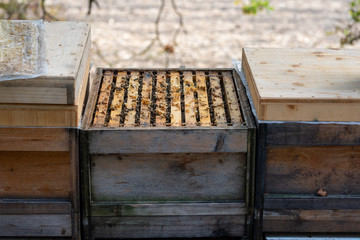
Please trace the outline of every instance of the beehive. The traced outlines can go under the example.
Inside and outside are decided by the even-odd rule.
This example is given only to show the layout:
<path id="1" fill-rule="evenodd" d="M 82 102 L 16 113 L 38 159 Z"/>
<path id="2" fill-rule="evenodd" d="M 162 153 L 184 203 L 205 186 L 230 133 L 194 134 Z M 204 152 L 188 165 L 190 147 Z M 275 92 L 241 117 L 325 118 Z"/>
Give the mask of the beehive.
<path id="1" fill-rule="evenodd" d="M 46 74 L 40 76 L 0 81 L 0 126 L 15 126 L 20 127 L 24 126 L 35 127 L 78 127 L 84 102 L 90 66 L 90 25 L 86 23 L 64 22 L 44 22 L 45 46 L 47 69 Z M 12 64 L 22 66 L 21 62 L 15 62 Z M 0 74 L 7 75 L 8 73 L 10 79 L 12 72 Z M 31 34 L 31 32 L 20 33 L 18 34 Z M 14 56 L 14 62 L 18 59 Z M 14 71 L 10 67 L 9 70 Z"/>
<path id="2" fill-rule="evenodd" d="M 249 98 L 253 100 L 253 111 L 257 116 L 258 134 L 255 213 L 255 239 L 261 239 L 261 230 L 266 233 L 350 233 L 359 231 L 360 211 L 359 204 L 360 184 L 360 153 L 359 142 L 360 125 L 358 121 L 358 85 L 360 78 L 360 72 L 355 68 L 356 62 L 360 60 L 359 51 L 355 50 L 281 49 L 243 49 L 243 80 L 247 79 Z M 276 102 L 269 95 L 285 97 Z"/>
<path id="3" fill-rule="evenodd" d="M 81 152 L 83 164 L 84 200 L 84 210 L 83 217 L 85 237 L 100 238 L 187 237 L 232 236 L 245 236 L 251 229 L 251 211 L 253 162 L 251 158 L 254 138 L 254 127 L 243 89 L 231 69 L 98 69 L 98 76 L 94 83 L 86 111 L 81 140 Z"/>
<path id="4" fill-rule="evenodd" d="M 83 108 L 87 97 L 88 87 L 90 36 L 90 26 L 86 23 L 53 22 L 45 24 L 46 46 L 48 69 L 48 74 L 26 79 L 6 79 L 0 83 L 0 238 L 29 238 L 60 237 L 76 239 L 80 238 L 80 227 L 79 166 L 78 126 L 81 121 Z M 22 56 L 13 57 L 14 51 L 9 51 L 7 57 L 8 64 L 14 66 L 22 60 Z M 18 33 L 25 39 L 32 38 L 31 32 Z M 28 65 L 26 71 L 31 70 L 31 65 Z"/>

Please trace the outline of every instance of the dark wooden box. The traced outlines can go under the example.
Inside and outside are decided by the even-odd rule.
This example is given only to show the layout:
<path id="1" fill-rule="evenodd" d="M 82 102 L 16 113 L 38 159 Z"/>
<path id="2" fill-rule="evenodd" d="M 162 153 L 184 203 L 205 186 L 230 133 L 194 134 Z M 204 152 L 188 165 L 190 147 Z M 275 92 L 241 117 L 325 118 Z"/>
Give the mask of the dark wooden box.
<path id="1" fill-rule="evenodd" d="M 85 238 L 145 238 L 241 236 L 251 235 L 253 191 L 253 166 L 255 129 L 244 90 L 239 78 L 229 69 L 98 69 L 87 107 L 81 135 L 81 149 L 83 190 L 83 218 Z"/>
<path id="2" fill-rule="evenodd" d="M 359 116 L 359 112 L 352 112 L 347 117 L 346 110 L 352 108 L 357 102 L 350 99 L 344 100 L 351 89 L 345 84 L 355 84 L 351 74 L 347 75 L 345 68 L 333 70 L 340 58 L 352 61 L 357 58 L 345 58 L 351 51 L 319 50 L 282 50 L 279 55 L 277 49 L 246 49 L 243 53 L 242 71 L 238 65 L 238 71 L 245 86 L 250 100 L 258 129 L 257 136 L 257 143 L 254 230 L 254 239 L 261 239 L 263 233 L 297 234 L 346 233 L 359 233 L 360 229 L 360 122 L 351 122 L 352 116 Z M 281 115 L 282 111 L 278 111 L 280 117 L 289 119 L 305 117 L 309 119 L 317 119 L 317 114 L 321 115 L 322 121 L 278 121 L 260 120 L 258 108 L 262 112 L 260 105 L 264 105 L 263 109 L 270 110 L 265 105 L 272 101 L 263 96 L 255 94 L 256 90 L 263 87 L 263 92 L 273 92 L 273 96 L 278 96 L 279 108 L 287 104 L 288 113 Z M 292 99 L 282 99 L 287 95 L 291 95 L 291 91 L 303 91 L 304 98 L 312 91 L 313 97 L 306 102 L 307 108 L 302 110 L 296 106 L 302 99 L 297 102 L 298 95 Z M 326 91 L 337 94 L 337 98 L 333 102 L 328 98 L 325 103 L 319 100 Z M 302 79 L 301 88 L 294 84 L 288 90 L 286 86 L 299 79 L 299 73 Z M 325 83 L 337 80 L 338 85 L 334 91 L 329 91 L 335 86 Z M 313 102 L 318 111 L 310 111 Z M 278 116 L 273 112 L 267 111 L 274 119 Z M 332 71 L 337 71 L 336 77 L 328 73 Z M 350 119 L 347 121 L 332 121 L 338 119 Z M 340 111 L 338 106 L 344 106 L 345 110 Z M 300 59 L 298 54 L 308 54 Z M 354 65 L 347 66 L 355 72 Z M 266 84 L 271 87 L 264 89 Z M 325 122 L 326 117 L 331 121 Z M 293 66 L 294 70 L 288 70 Z"/>
<path id="3" fill-rule="evenodd" d="M 0 128 L 0 238 L 37 237 L 67 237 L 75 239 L 80 238 L 80 213 L 78 153 L 78 129 L 48 128 Z"/>

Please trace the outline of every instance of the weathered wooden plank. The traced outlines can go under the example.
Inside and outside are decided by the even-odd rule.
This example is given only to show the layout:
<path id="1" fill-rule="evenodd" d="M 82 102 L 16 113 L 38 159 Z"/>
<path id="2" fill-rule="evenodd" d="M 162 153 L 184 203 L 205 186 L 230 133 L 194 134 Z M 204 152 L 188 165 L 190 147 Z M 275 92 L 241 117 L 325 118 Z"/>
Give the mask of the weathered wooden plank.
<path id="1" fill-rule="evenodd" d="M 104 74 L 99 97 L 97 103 L 97 107 L 93 122 L 93 127 L 103 127 L 105 124 L 110 95 L 113 79 L 113 72 L 108 71 Z"/>
<path id="2" fill-rule="evenodd" d="M 227 120 L 225 111 L 225 107 L 223 99 L 220 81 L 220 79 L 217 73 L 218 72 L 210 72 L 209 75 L 211 90 L 212 99 L 214 108 L 215 122 L 217 126 L 227 126 Z"/>
<path id="3" fill-rule="evenodd" d="M 178 216 L 174 217 L 121 217 L 91 217 L 91 223 L 93 228 L 92 237 L 107 238 L 169 238 L 174 237 L 178 238 L 199 237 L 243 236 L 244 232 L 244 216 Z"/>
<path id="4" fill-rule="evenodd" d="M 174 201 L 180 200 L 199 201 L 224 200 L 239 200 L 244 199 L 245 189 L 245 170 L 246 158 L 245 154 L 216 154 L 212 153 L 194 154 L 189 154 L 167 154 L 95 155 L 91 155 L 91 187 L 92 201 L 116 201 L 120 200 L 129 201 L 135 200 L 140 201 L 155 201 L 159 200 Z"/>
<path id="5" fill-rule="evenodd" d="M 321 188 L 327 191 L 328 195 L 356 195 L 360 194 L 360 176 L 359 172 L 360 166 L 360 146 L 334 146 L 328 147 L 325 146 L 321 147 L 288 147 L 276 148 L 272 147 L 267 149 L 266 172 L 265 183 L 265 193 L 276 194 L 315 194 L 317 189 Z"/>
<path id="6" fill-rule="evenodd" d="M 129 83 L 128 91 L 127 100 L 125 111 L 125 117 L 124 126 L 127 127 L 135 126 L 135 119 L 137 104 L 139 85 L 140 87 L 139 79 L 140 75 L 138 71 L 133 71 L 130 76 Z"/>
<path id="7" fill-rule="evenodd" d="M 312 195 L 295 195 L 286 194 L 282 195 L 266 195 L 264 201 L 264 209 L 274 209 L 291 210 L 295 209 L 308 210 L 318 210 L 341 209 L 354 209 L 360 210 L 360 198 L 355 196 L 334 196 L 320 197 Z"/>
<path id="8" fill-rule="evenodd" d="M 237 129 L 213 129 L 209 128 L 193 129 L 165 129 L 161 128 L 143 129 L 130 129 L 128 128 L 115 131 L 103 131 L 89 130 L 89 150 L 90 154 L 133 153 L 184 153 L 182 152 L 195 153 L 222 152 L 247 152 L 247 128 Z"/>
<path id="9" fill-rule="evenodd" d="M 155 125 L 158 126 L 164 126 L 166 125 L 166 121 L 167 105 L 166 97 L 167 93 L 166 72 L 164 71 L 159 71 L 157 76 L 156 93 L 156 120 Z"/>
<path id="10" fill-rule="evenodd" d="M 69 151 L 69 133 L 67 129 L 61 128 L 0 128 L 0 151 Z"/>
<path id="11" fill-rule="evenodd" d="M 115 85 L 116 87 L 116 91 L 115 89 L 114 94 L 112 102 L 110 109 L 111 110 L 109 123 L 107 127 L 118 127 L 120 124 L 120 116 L 122 112 L 124 100 L 126 83 L 126 79 L 127 73 L 123 71 L 117 73 L 116 81 Z"/>
<path id="12" fill-rule="evenodd" d="M 3 151 L 0 155 L 0 198 L 69 198 L 70 196 L 71 183 L 70 172 L 70 152 L 19 152 Z"/>
<path id="13" fill-rule="evenodd" d="M 182 125 L 181 106 L 181 97 L 180 78 L 180 73 L 171 71 L 170 73 L 171 87 L 171 98 L 172 96 L 171 103 L 171 126 L 180 126 Z"/>
<path id="14" fill-rule="evenodd" d="M 41 214 L 23 215 L 19 214 L 11 215 L 10 214 L 4 215 L 0 214 L 0 237 L 67 237 L 71 236 L 71 214 Z"/>
<path id="15" fill-rule="evenodd" d="M 227 102 L 231 118 L 231 123 L 236 126 L 237 125 L 241 125 L 241 122 L 243 122 L 239 106 L 239 104 L 234 84 L 232 77 L 232 73 L 227 71 L 228 72 L 222 72 L 225 90 Z"/>
<path id="16" fill-rule="evenodd" d="M 196 115 L 198 111 L 198 105 L 194 96 L 194 94 L 196 91 L 196 89 L 193 81 L 192 72 L 188 71 L 184 71 L 183 76 L 184 74 L 183 82 L 184 80 L 184 90 L 185 110 L 185 118 L 186 126 L 196 126 L 197 122 L 196 117 Z"/>
<path id="17" fill-rule="evenodd" d="M 229 216 L 234 215 L 245 215 L 246 213 L 245 203 L 243 202 L 217 203 L 215 202 L 201 202 L 197 203 L 150 203 L 123 204 L 113 205 L 97 203 L 92 204 L 91 209 L 91 216 L 119 216 L 123 217 L 138 216 L 206 216 L 225 215 Z"/>
<path id="18" fill-rule="evenodd" d="M 25 199 L 2 199 L 0 202 L 0 215 L 6 214 L 4 215 L 20 214 L 24 215 L 25 214 L 71 214 L 71 202 L 63 200 L 52 200 L 46 199 L 42 200 L 38 199 L 37 200 Z"/>
<path id="19" fill-rule="evenodd" d="M 308 232 L 317 233 L 333 233 L 337 232 L 340 233 L 344 232 L 349 233 L 354 232 L 358 232 L 360 223 L 360 210 L 269 210 L 265 210 L 264 213 L 263 232 L 286 232 L 299 233 L 303 232 L 310 233 Z"/>
<path id="20" fill-rule="evenodd" d="M 196 84 L 198 99 L 199 108 L 200 124 L 202 126 L 211 126 L 210 113 L 209 109 L 210 110 L 207 93 L 207 88 L 206 84 L 205 73 L 202 71 L 197 71 L 196 74 Z"/>
<path id="21" fill-rule="evenodd" d="M 146 72 L 142 75 L 144 75 L 143 80 L 142 93 L 141 104 L 140 121 L 140 125 L 146 127 L 150 126 L 151 108 L 150 110 L 151 104 L 152 82 L 152 73 L 150 72 Z"/>
<path id="22" fill-rule="evenodd" d="M 352 146 L 356 145 L 360 145 L 360 125 L 355 124 L 335 123 L 330 124 L 325 122 L 319 123 L 299 123 L 285 122 L 283 123 L 268 123 L 267 126 L 268 131 L 266 139 L 268 145 L 301 146 L 315 146 L 346 145 Z"/>
<path id="23" fill-rule="evenodd" d="M 53 104 L 67 104 L 67 88 L 60 88 L 38 87 L 2 87 L 0 90 L 0 102 L 3 103 L 32 103 Z"/>

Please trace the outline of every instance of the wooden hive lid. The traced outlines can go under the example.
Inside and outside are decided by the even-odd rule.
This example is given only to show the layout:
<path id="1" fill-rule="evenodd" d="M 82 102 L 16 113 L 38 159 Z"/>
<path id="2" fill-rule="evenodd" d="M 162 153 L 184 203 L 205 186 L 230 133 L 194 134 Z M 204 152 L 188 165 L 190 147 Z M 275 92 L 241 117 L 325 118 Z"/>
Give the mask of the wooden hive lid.
<path id="1" fill-rule="evenodd" d="M 282 121 L 360 121 L 360 50 L 313 49 L 287 49 L 245 48 L 243 52 L 242 68 L 247 79 L 259 120 Z"/>
<path id="2" fill-rule="evenodd" d="M 77 96 L 81 95 L 81 90 L 86 81 L 89 70 L 90 34 L 90 26 L 88 23 L 76 22 L 44 22 L 45 36 L 47 71 L 46 75 L 39 76 L 34 78 L 22 79 L 18 79 L 0 82 L 0 103 L 11 103 L 50 104 L 76 104 L 80 101 Z"/>

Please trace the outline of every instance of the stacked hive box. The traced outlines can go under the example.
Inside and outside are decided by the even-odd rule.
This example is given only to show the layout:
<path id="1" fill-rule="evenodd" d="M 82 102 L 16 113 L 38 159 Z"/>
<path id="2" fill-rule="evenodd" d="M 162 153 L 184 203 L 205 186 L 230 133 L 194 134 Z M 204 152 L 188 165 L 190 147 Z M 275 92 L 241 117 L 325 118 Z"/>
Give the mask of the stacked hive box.
<path id="1" fill-rule="evenodd" d="M 58 22 L 45 23 L 47 63 L 48 67 L 47 75 L 29 79 L 19 79 L 0 82 L 0 152 L 0 238 L 21 237 L 80 237 L 80 229 L 78 155 L 78 131 L 76 127 L 80 124 L 81 114 L 87 94 L 89 68 L 90 26 L 84 23 Z"/>
<path id="2" fill-rule="evenodd" d="M 234 79 L 232 69 L 169 69 L 165 70 L 145 69 L 98 69 L 98 75 L 94 83 L 85 114 L 81 142 L 83 169 L 84 208 L 83 217 L 85 238 L 134 238 L 236 236 L 251 235 L 253 187 L 253 153 L 255 129 L 243 88 L 238 77 Z"/>
<path id="3" fill-rule="evenodd" d="M 254 49 L 244 49 L 242 67 L 253 102 L 253 109 L 257 116 L 258 132 L 258 144 L 256 170 L 255 239 L 261 239 L 261 224 L 264 233 L 342 233 L 359 232 L 360 220 L 360 110 L 360 74 L 358 66 L 360 59 L 360 51 L 352 50 Z"/>

